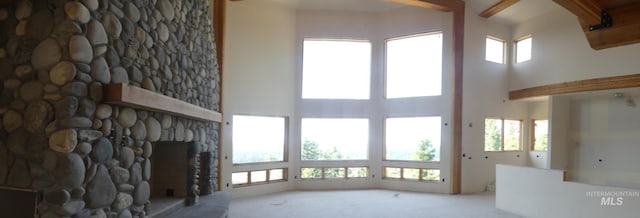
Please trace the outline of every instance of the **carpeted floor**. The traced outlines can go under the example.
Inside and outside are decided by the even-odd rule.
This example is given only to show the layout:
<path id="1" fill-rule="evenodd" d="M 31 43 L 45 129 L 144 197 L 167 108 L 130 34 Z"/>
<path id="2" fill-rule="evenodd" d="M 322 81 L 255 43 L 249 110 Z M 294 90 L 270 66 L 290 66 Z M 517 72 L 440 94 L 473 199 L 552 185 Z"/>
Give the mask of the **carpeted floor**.
<path id="1" fill-rule="evenodd" d="M 520 217 L 495 208 L 495 198 L 494 193 L 481 193 L 469 195 L 453 195 L 407 192 L 387 190 L 350 190 L 346 191 L 296 191 L 273 194 L 255 197 L 235 199 L 231 201 L 229 214 L 231 218 L 250 218 L 254 217 L 267 218 L 332 218 L 347 217 L 369 218 L 438 217 L 472 217 L 503 218 Z"/>

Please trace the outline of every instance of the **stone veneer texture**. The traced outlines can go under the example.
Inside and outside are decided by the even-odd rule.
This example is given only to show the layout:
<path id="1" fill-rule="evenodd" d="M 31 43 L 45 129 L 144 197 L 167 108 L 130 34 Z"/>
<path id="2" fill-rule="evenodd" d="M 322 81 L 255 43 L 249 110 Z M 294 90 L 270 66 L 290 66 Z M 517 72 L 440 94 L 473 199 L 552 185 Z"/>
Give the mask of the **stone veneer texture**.
<path id="1" fill-rule="evenodd" d="M 103 103 L 103 85 L 114 83 L 126 83 L 182 100 L 212 110 L 219 110 L 219 80 L 208 0 L 18 0 L 12 5 L 0 6 L 0 132 L 0 185 L 38 190 L 44 194 L 38 205 L 38 214 L 42 217 L 145 217 L 149 199 L 150 157 L 154 141 L 190 141 L 190 165 L 198 165 L 197 154 L 204 151 L 209 159 L 217 160 L 218 124 Z M 214 161 L 204 168 L 214 171 L 209 186 L 202 189 L 210 190 L 216 187 Z M 197 175 L 194 175 L 189 201 L 197 201 Z M 197 171 L 198 166 L 189 166 L 189 171 Z"/>

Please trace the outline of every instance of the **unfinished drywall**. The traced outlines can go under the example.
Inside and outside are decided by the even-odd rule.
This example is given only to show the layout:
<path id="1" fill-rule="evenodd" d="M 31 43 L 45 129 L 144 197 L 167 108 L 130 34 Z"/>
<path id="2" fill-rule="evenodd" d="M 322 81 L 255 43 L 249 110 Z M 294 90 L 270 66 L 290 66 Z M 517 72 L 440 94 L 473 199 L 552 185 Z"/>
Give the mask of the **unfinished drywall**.
<path id="1" fill-rule="evenodd" d="M 636 157 L 640 152 L 640 136 L 637 132 L 640 132 L 640 109 L 636 105 L 638 98 L 628 94 L 627 96 L 617 97 L 606 95 L 583 99 L 572 100 L 570 104 L 571 123 L 570 128 L 570 143 L 574 145 L 569 153 L 569 164 L 568 169 L 571 180 L 590 184 L 623 187 L 640 189 L 640 169 L 636 166 L 640 166 L 640 159 Z"/>
<path id="2" fill-rule="evenodd" d="M 563 181 L 563 171 L 503 165 L 497 165 L 497 174 L 496 208 L 525 217 L 582 217 L 586 218 L 613 217 L 637 217 L 637 209 L 640 205 L 640 190 L 634 189 L 616 188 Z"/>
<path id="3" fill-rule="evenodd" d="M 519 165 L 527 164 L 526 152 L 522 151 L 516 152 L 484 152 L 484 119 L 488 117 L 527 120 L 527 102 L 508 101 L 508 65 L 490 62 L 485 60 L 485 44 L 486 36 L 489 35 L 503 39 L 507 42 L 511 42 L 511 28 L 492 22 L 478 16 L 472 12 L 467 11 L 465 22 L 465 36 L 463 94 L 463 123 L 462 192 L 467 193 L 484 191 L 488 184 L 495 180 L 495 164 L 499 163 Z M 525 124 L 522 133 L 526 133 L 528 128 Z M 507 63 L 511 60 L 509 51 L 507 57 Z M 524 150 L 527 144 L 522 144 Z M 512 43 L 508 43 L 509 48 Z"/>
<path id="4" fill-rule="evenodd" d="M 530 34 L 532 35 L 532 60 L 514 65 L 510 78 L 510 90 L 570 81 L 631 74 L 637 74 L 640 63 L 636 60 L 640 55 L 640 44 L 623 46 L 596 51 L 590 47 L 575 15 L 562 8 L 550 12 L 515 26 L 512 35 L 514 39 Z"/>
<path id="5" fill-rule="evenodd" d="M 223 97 L 225 101 L 223 108 L 224 114 L 222 128 L 223 142 L 222 140 L 223 175 L 221 185 L 222 189 L 227 191 L 231 190 L 231 174 L 234 170 L 238 171 L 248 169 L 248 166 L 232 166 L 232 117 L 237 114 L 244 115 L 277 116 L 292 117 L 294 113 L 294 94 L 295 44 L 295 11 L 279 3 L 259 0 L 253 1 L 227 2 L 224 56 Z M 291 187 L 289 182 L 278 183 L 245 188 L 233 189 L 233 198 L 287 190 Z M 288 167 L 293 170 L 289 162 L 257 166 L 253 167 L 270 167 L 277 168 Z M 294 127 L 290 126 L 289 131 L 289 141 L 292 142 L 291 133 Z M 289 147 L 289 155 L 295 152 L 290 142 Z"/>
<path id="6" fill-rule="evenodd" d="M 568 166 L 568 157 L 572 146 L 569 140 L 570 116 L 570 99 L 565 96 L 551 96 L 549 103 L 550 110 L 549 113 L 549 139 L 548 150 L 549 154 L 548 165 L 550 169 L 566 170 Z"/>

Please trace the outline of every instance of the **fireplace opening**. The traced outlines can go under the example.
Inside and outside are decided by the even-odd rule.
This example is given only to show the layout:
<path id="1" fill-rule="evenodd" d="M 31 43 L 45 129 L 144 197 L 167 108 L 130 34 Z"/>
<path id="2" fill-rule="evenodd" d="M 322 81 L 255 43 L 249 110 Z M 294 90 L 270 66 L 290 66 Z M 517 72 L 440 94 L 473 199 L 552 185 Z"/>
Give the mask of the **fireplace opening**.
<path id="1" fill-rule="evenodd" d="M 153 144 L 153 153 L 150 158 L 152 170 L 150 182 L 151 192 L 151 202 L 148 213 L 151 217 L 171 211 L 174 208 L 184 206 L 188 190 L 188 177 L 187 173 L 188 169 L 188 149 L 189 143 L 185 142 L 170 141 L 168 142 L 157 142 Z"/>
<path id="2" fill-rule="evenodd" d="M 36 213 L 39 199 L 42 199 L 41 194 L 34 190 L 17 188 L 9 187 L 0 187 L 0 211 L 2 211 L 4 217 L 35 217 L 38 215 Z"/>

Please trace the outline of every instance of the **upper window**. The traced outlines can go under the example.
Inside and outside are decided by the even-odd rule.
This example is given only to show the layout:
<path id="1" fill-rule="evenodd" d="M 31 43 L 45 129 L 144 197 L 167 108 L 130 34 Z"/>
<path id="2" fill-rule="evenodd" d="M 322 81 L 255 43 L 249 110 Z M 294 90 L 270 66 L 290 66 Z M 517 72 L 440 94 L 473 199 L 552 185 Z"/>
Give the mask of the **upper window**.
<path id="1" fill-rule="evenodd" d="M 521 120 L 516 120 L 494 119 L 489 118 L 485 120 L 485 126 L 484 149 L 486 151 L 516 151 L 521 150 Z"/>
<path id="2" fill-rule="evenodd" d="M 403 118 L 387 118 L 385 125 L 385 160 L 427 161 L 440 161 L 441 127 L 441 117 L 405 117 Z"/>
<path id="3" fill-rule="evenodd" d="M 548 120 L 533 120 L 532 125 L 533 125 L 532 132 L 532 150 L 537 151 L 547 151 L 548 139 Z"/>
<path id="4" fill-rule="evenodd" d="M 386 41 L 386 98 L 393 98 L 416 97 L 425 96 L 439 96 L 442 92 L 442 51 L 443 41 L 441 32 L 437 32 L 396 38 L 390 39 Z"/>
<path id="5" fill-rule="evenodd" d="M 532 55 L 532 38 L 531 36 L 528 36 L 516 41 L 515 45 L 516 49 L 516 63 L 519 63 L 530 60 Z"/>
<path id="6" fill-rule="evenodd" d="M 241 115 L 233 115 L 232 139 L 233 145 L 233 163 L 237 164 L 267 162 L 271 162 L 284 161 L 286 141 L 286 117 L 243 116 Z"/>
<path id="7" fill-rule="evenodd" d="M 506 44 L 504 40 L 494 37 L 490 36 L 486 36 L 486 55 L 485 57 L 487 61 L 503 64 L 505 63 L 504 59 L 505 55 L 505 44 Z"/>
<path id="8" fill-rule="evenodd" d="M 368 148 L 369 130 L 368 119 L 318 118 L 303 118 L 301 124 L 301 137 L 302 141 L 301 160 L 363 160 L 368 159 Z"/>
<path id="9" fill-rule="evenodd" d="M 343 40 L 338 40 L 304 39 L 303 58 L 302 93 L 302 99 L 369 99 L 370 91 L 371 46 L 371 43 L 367 41 Z"/>

